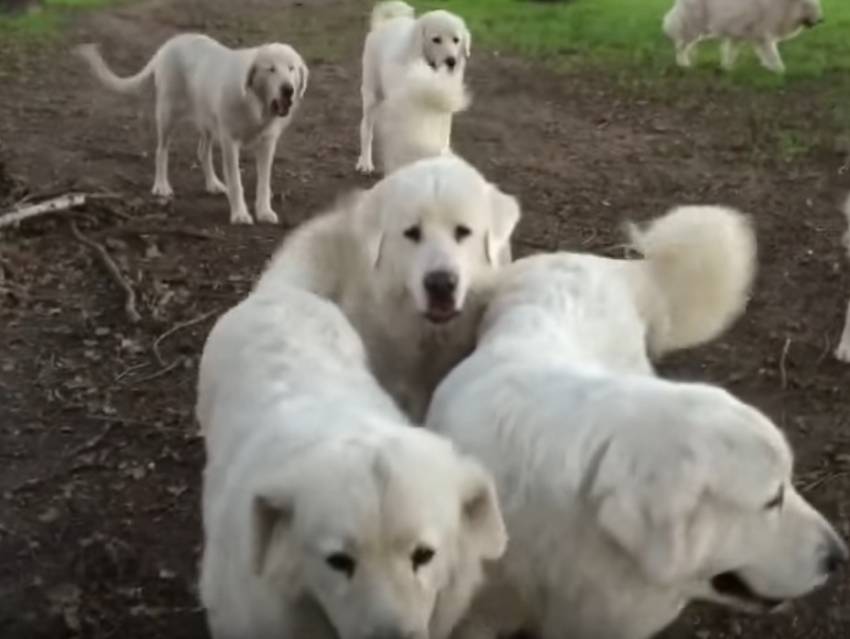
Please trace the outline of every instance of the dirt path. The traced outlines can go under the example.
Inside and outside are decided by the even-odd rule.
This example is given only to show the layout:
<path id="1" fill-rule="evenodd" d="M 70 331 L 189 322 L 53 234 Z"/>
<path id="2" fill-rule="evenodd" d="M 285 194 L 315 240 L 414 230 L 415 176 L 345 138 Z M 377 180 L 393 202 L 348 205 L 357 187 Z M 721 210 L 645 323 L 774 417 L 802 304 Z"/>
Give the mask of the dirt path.
<path id="1" fill-rule="evenodd" d="M 116 192 L 120 199 L 99 201 L 75 217 L 82 232 L 106 245 L 138 291 L 142 323 L 128 324 L 120 291 L 61 219 L 39 220 L 0 237 L 0 588 L 0 635 L 5 639 L 205 637 L 194 589 L 199 536 L 198 507 L 202 455 L 192 417 L 197 356 L 213 313 L 227 308 L 244 293 L 285 229 L 311 215 L 345 189 L 367 182 L 354 176 L 360 45 L 368 5 L 357 0 L 244 0 L 236 6 L 229 0 L 150 1 L 83 19 L 63 42 L 49 43 L 41 51 L 0 49 L 0 161 L 35 192 L 74 186 Z M 673 203 L 722 201 L 753 212 L 759 229 L 761 277 L 746 317 L 725 340 L 667 362 L 664 372 L 678 377 L 716 381 L 767 410 L 785 429 L 798 451 L 801 485 L 850 537 L 850 400 L 844 397 L 850 370 L 832 360 L 848 289 L 838 240 L 844 228 L 835 206 L 842 189 L 833 157 L 805 157 L 793 163 L 772 159 L 760 148 L 750 109 L 707 95 L 680 96 L 675 106 L 634 98 L 600 77 L 554 75 L 524 62 L 478 52 L 470 70 L 476 105 L 456 123 L 456 148 L 506 189 L 521 196 L 526 213 L 520 229 L 520 252 L 558 247 L 616 253 L 622 219 L 651 217 Z M 275 202 L 285 228 L 230 228 L 224 200 L 203 194 L 191 133 L 180 134 L 172 163 L 178 199 L 163 209 L 147 196 L 153 176 L 151 101 L 114 97 L 97 88 L 67 51 L 69 45 L 88 38 L 102 42 L 106 55 L 122 71 L 137 70 L 162 40 L 177 30 L 203 30 L 231 44 L 284 39 L 303 51 L 313 72 L 307 102 L 278 152 L 274 183 L 286 196 Z M 803 602 L 787 616 L 756 620 L 698 608 L 670 632 L 669 637 L 718 637 L 837 639 L 850 636 L 850 584 L 845 581 Z M 0 171 L 0 205 L 22 194 Z M 151 345 L 174 328 L 159 344 L 160 362 Z"/>

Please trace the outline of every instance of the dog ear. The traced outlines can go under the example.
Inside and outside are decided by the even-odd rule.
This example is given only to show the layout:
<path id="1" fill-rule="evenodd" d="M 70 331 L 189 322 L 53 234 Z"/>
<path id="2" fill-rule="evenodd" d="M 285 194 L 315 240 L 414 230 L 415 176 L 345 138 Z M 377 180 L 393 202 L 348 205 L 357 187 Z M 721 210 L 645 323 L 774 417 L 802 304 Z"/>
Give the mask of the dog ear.
<path id="1" fill-rule="evenodd" d="M 309 68 L 303 60 L 299 58 L 297 65 L 298 78 L 299 84 L 298 94 L 299 100 L 303 98 L 307 89 L 309 81 Z"/>
<path id="2" fill-rule="evenodd" d="M 520 206 L 516 198 L 500 191 L 495 186 L 491 186 L 490 203 L 491 216 L 490 225 L 485 236 L 485 252 L 488 262 L 495 266 L 502 266 L 510 262 L 512 258 L 511 253 L 510 238 L 521 216 Z"/>
<path id="3" fill-rule="evenodd" d="M 493 479 L 478 462 L 466 457 L 463 461 L 463 478 L 461 484 L 461 512 L 463 529 L 483 559 L 492 560 L 500 558 L 505 551 L 508 538 Z"/>
<path id="4" fill-rule="evenodd" d="M 370 268 L 375 269 L 379 267 L 384 243 L 383 212 L 374 189 L 360 195 L 351 212 L 352 218 L 354 220 L 355 234 L 365 252 L 366 258 Z"/>
<path id="5" fill-rule="evenodd" d="M 254 81 L 256 76 L 257 70 L 257 66 L 255 61 L 252 61 L 248 68 L 245 76 L 245 80 L 242 87 L 242 91 L 243 97 L 247 96 L 249 91 L 254 91 Z"/>
<path id="6" fill-rule="evenodd" d="M 463 44 L 464 50 L 463 48 L 465 59 L 468 60 L 471 56 L 471 42 L 472 38 L 470 30 L 466 27 L 464 27 Z"/>
<path id="7" fill-rule="evenodd" d="M 294 515 L 294 500 L 291 495 L 275 490 L 264 490 L 255 496 L 252 505 L 252 565 L 255 574 L 260 575 L 265 571 L 268 558 L 268 551 L 275 538 L 291 526 Z"/>

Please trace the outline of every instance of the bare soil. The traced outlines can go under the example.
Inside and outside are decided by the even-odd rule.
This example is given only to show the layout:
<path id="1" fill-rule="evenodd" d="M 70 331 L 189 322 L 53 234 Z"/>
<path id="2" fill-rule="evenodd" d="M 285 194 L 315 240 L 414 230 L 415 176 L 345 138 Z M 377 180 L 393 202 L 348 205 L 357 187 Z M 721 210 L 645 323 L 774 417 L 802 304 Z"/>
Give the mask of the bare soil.
<path id="1" fill-rule="evenodd" d="M 18 201 L 77 189 L 107 195 L 72 213 L 51 215 L 0 233 L 0 635 L 5 639 L 84 637 L 199 639 L 207 635 L 194 591 L 200 538 L 199 493 L 203 456 L 192 414 L 198 355 L 214 317 L 244 295 L 283 233 L 355 185 L 369 184 L 353 172 L 359 114 L 359 54 L 369 5 L 358 0 L 241 0 L 146 0 L 115 10 L 85 15 L 60 37 L 38 42 L 0 41 L 0 210 Z M 519 253 L 564 248 L 619 255 L 623 219 L 646 219 L 677 203 L 722 201 L 753 213 L 760 239 L 760 279 L 747 314 L 723 340 L 665 361 L 664 374 L 719 383 L 766 410 L 784 429 L 797 451 L 799 483 L 804 493 L 850 537 L 850 397 L 850 368 L 832 359 L 850 289 L 840 240 L 844 223 L 835 206 L 850 183 L 838 170 L 843 159 L 827 149 L 783 159 L 767 142 L 780 117 L 817 121 L 817 101 L 802 89 L 742 102 L 717 89 L 647 97 L 601 73 L 556 74 L 532 63 L 479 49 L 469 69 L 476 104 L 456 122 L 456 149 L 523 202 L 525 213 L 518 236 Z M 118 70 L 135 72 L 166 37 L 183 30 L 205 31 L 232 46 L 279 38 L 303 51 L 313 72 L 307 101 L 279 148 L 274 177 L 282 226 L 230 227 L 224 198 L 204 194 L 189 127 L 178 138 L 172 162 L 177 199 L 163 206 L 148 195 L 153 176 L 152 101 L 111 95 L 95 85 L 68 50 L 73 43 L 97 40 Z M 843 639 L 850 636 L 850 582 L 846 573 L 829 587 L 797 604 L 786 614 L 757 618 L 696 606 L 664 636 L 672 638 Z M 82 234 L 106 248 L 137 295 L 141 322 L 128 320 L 123 293 L 90 248 L 73 235 L 71 219 Z M 246 186 L 253 187 L 253 169 L 246 163 Z"/>

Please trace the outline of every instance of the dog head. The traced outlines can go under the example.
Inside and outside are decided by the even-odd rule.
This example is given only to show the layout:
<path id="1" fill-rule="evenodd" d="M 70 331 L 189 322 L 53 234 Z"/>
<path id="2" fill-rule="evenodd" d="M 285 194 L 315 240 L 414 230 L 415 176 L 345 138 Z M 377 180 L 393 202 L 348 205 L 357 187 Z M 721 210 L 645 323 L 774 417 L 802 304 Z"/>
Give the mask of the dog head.
<path id="1" fill-rule="evenodd" d="M 492 479 L 475 461 L 459 456 L 447 442 L 424 430 L 396 426 L 398 433 L 388 438 L 340 441 L 307 454 L 257 488 L 252 507 L 253 565 L 256 573 L 285 598 L 313 604 L 341 639 L 427 639 L 433 623 L 444 623 L 441 601 L 461 597 L 468 601 L 480 575 L 482 561 L 499 558 L 506 546 L 506 535 Z M 466 592 L 458 592 L 457 584 L 467 584 Z"/>
<path id="2" fill-rule="evenodd" d="M 257 49 L 254 59 L 248 69 L 245 80 L 245 91 L 253 93 L 263 106 L 264 110 L 272 117 L 288 117 L 296 104 L 303 98 L 308 85 L 309 71 L 301 56 L 289 45 L 273 43 L 261 46 Z"/>
<path id="3" fill-rule="evenodd" d="M 469 290 L 493 270 L 510 261 L 510 237 L 520 217 L 517 199 L 505 194 L 489 183 L 470 165 L 453 155 L 419 161 L 402 168 L 385 178 L 361 199 L 357 213 L 360 236 L 373 272 L 370 276 L 378 296 L 390 299 L 402 309 L 406 306 L 435 325 L 446 323 L 462 312 Z"/>
<path id="4" fill-rule="evenodd" d="M 443 10 L 436 10 L 424 14 L 417 19 L 415 35 L 415 44 L 417 51 L 421 51 L 423 58 L 434 70 L 444 67 L 451 73 L 456 69 L 462 69 L 471 52 L 471 35 L 464 21 L 459 16 Z"/>
<path id="5" fill-rule="evenodd" d="M 808 28 L 814 27 L 823 22 L 824 18 L 820 0 L 798 0 L 799 25 Z"/>
<path id="6" fill-rule="evenodd" d="M 644 579 L 652 585 L 677 591 L 681 597 L 705 599 L 752 611 L 768 611 L 821 585 L 847 560 L 847 548 L 829 524 L 801 497 L 792 484 L 792 454 L 782 434 L 765 416 L 717 388 L 704 385 L 673 383 L 650 378 L 634 383 L 605 406 L 609 413 L 601 419 L 625 424 L 597 452 L 587 485 L 602 529 L 631 557 Z"/>

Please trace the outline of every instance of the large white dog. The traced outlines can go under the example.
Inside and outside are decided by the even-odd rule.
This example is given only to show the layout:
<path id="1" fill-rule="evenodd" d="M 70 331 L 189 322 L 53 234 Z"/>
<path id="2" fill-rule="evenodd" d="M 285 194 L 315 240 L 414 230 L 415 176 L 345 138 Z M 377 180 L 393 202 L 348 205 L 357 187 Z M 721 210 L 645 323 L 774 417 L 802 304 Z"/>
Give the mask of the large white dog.
<path id="1" fill-rule="evenodd" d="M 266 278 L 276 278 L 315 292 L 338 303 L 364 339 L 373 369 L 380 381 L 417 421 L 423 417 L 432 391 L 449 370 L 472 349 L 484 301 L 480 287 L 494 271 L 510 261 L 510 237 L 521 215 L 517 201 L 484 179 L 479 172 L 458 157 L 448 156 L 423 160 L 399 169 L 368 191 L 349 198 L 329 214 L 310 220 L 286 239 L 267 269 Z"/>
<path id="2" fill-rule="evenodd" d="M 203 496 L 205 544 L 201 567 L 200 591 L 214 639 L 373 639 L 378 638 L 445 639 L 467 606 L 482 577 L 482 562 L 500 557 L 507 541 L 491 476 L 473 459 L 459 455 L 445 439 L 409 424 L 369 372 L 363 343 L 335 304 L 306 291 L 263 280 L 247 299 L 219 319 L 206 344 L 200 367 L 197 412 L 207 449 Z"/>
<path id="3" fill-rule="evenodd" d="M 715 386 L 656 378 L 647 352 L 662 353 L 698 344 L 717 336 L 743 309 L 754 273 L 755 241 L 746 219 L 732 210 L 713 207 L 682 207 L 632 235 L 645 259 L 626 261 L 576 254 L 540 255 L 521 260 L 502 270 L 473 355 L 455 368 L 436 391 L 425 425 L 452 438 L 462 450 L 478 457 L 495 474 L 510 541 L 508 551 L 478 599 L 461 637 L 489 637 L 521 627 L 551 639 L 645 639 L 672 621 L 690 599 L 705 599 L 760 612 L 819 587 L 847 558 L 846 547 L 826 521 L 793 488 L 791 450 L 769 418 Z"/>
<path id="4" fill-rule="evenodd" d="M 425 112 L 436 125 L 430 127 L 432 131 L 427 138 L 429 147 L 443 139 L 447 150 L 451 131 L 452 114 L 465 108 L 466 99 L 462 91 L 463 76 L 471 48 L 471 35 L 463 20 L 454 14 L 442 10 L 432 11 L 415 18 L 413 8 L 403 2 L 395 0 L 376 5 L 372 13 L 370 31 L 366 39 L 363 52 L 361 89 L 363 112 L 360 128 L 360 155 L 356 166 L 359 171 L 369 173 L 374 172 L 373 142 L 376 123 L 380 118 L 381 103 L 405 84 L 410 84 L 411 64 L 424 61 L 433 71 L 456 77 L 459 88 L 438 87 L 438 92 L 450 96 L 439 98 L 435 110 L 433 98 L 421 99 L 421 89 L 407 95 L 414 96 L 414 101 L 403 99 L 396 102 L 396 110 L 405 104 L 410 104 L 418 112 Z M 402 130 L 411 130 L 410 124 Z"/>
<path id="5" fill-rule="evenodd" d="M 244 146 L 253 147 L 256 156 L 257 180 L 255 215 L 260 222 L 276 223 L 278 218 L 272 207 L 271 171 L 278 138 L 291 121 L 308 85 L 308 69 L 300 55 L 289 45 L 273 43 L 246 49 L 230 49 L 203 34 L 180 34 L 164 43 L 141 71 L 131 77 L 123 78 L 112 73 L 94 44 L 78 46 L 77 52 L 87 62 L 98 79 L 110 89 L 124 94 L 138 93 L 152 80 L 156 87 L 156 104 L 157 144 L 153 195 L 171 197 L 173 192 L 168 175 L 169 146 L 175 124 L 182 111 L 188 109 L 199 132 L 198 159 L 203 171 L 207 190 L 212 193 L 226 193 L 229 201 L 231 223 L 252 224 L 245 201 L 239 166 L 240 149 Z M 213 143 L 218 142 L 222 150 L 225 184 L 216 176 L 213 160 Z"/>
<path id="6" fill-rule="evenodd" d="M 664 32 L 675 43 L 677 64 L 684 67 L 692 66 L 694 48 L 703 39 L 716 38 L 722 40 L 722 66 L 728 70 L 734 66 L 741 42 L 751 44 L 764 67 L 773 72 L 782 73 L 785 69 L 777 44 L 798 35 L 802 29 L 814 27 L 823 20 L 820 0 L 675 0 L 675 4 L 665 17 L 663 23 Z"/>

